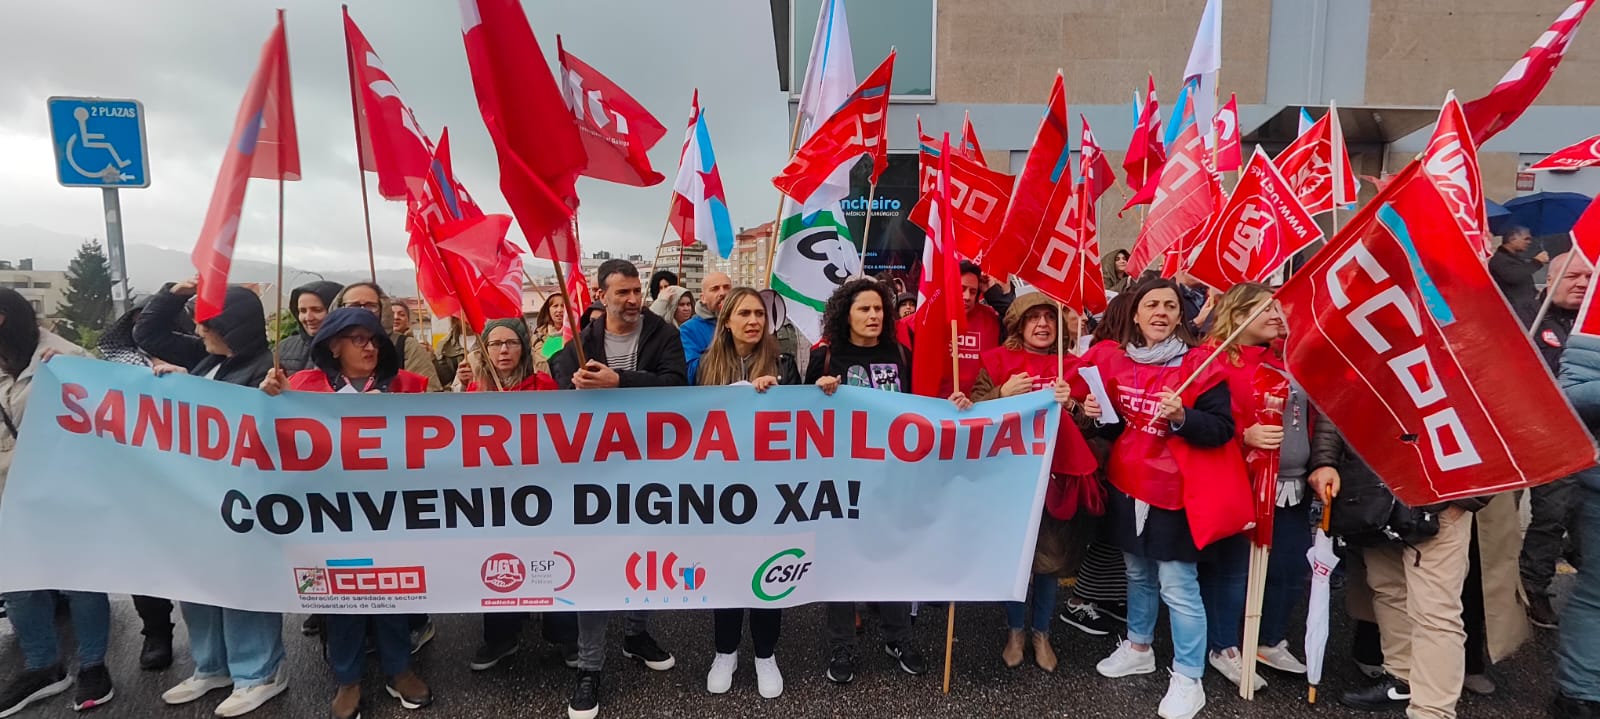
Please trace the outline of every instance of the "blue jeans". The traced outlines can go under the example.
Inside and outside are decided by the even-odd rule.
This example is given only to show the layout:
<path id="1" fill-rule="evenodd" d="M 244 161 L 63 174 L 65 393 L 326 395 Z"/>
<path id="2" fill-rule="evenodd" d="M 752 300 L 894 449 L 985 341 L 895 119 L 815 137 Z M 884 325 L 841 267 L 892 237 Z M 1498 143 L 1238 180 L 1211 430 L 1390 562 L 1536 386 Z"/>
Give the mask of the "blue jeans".
<path id="1" fill-rule="evenodd" d="M 60 663 L 58 637 L 55 624 L 55 600 L 52 592 L 48 590 L 5 592 L 4 597 L 8 613 L 22 651 L 25 671 L 44 669 Z M 110 619 L 109 601 L 106 594 L 70 591 L 62 592 L 68 600 L 73 628 L 78 644 L 77 658 L 79 669 L 103 665 L 107 649 Z"/>
<path id="2" fill-rule="evenodd" d="M 1172 638 L 1175 649 L 1173 671 L 1186 677 L 1197 679 L 1203 678 L 1206 661 L 1207 623 L 1199 588 L 1197 564 L 1172 561 L 1160 562 L 1124 553 L 1128 582 L 1128 641 L 1138 644 L 1152 644 L 1161 602 L 1165 602 L 1169 610 Z"/>
<path id="3" fill-rule="evenodd" d="M 1579 492 L 1579 520 L 1574 529 L 1581 532 L 1579 545 L 1584 547 L 1587 560 L 1578 573 L 1576 583 L 1560 618 L 1560 643 L 1558 648 L 1556 680 L 1560 693 L 1568 697 L 1588 701 L 1600 701 L 1600 553 L 1591 553 L 1591 548 L 1600 548 L 1600 491 L 1585 488 Z"/>
<path id="4" fill-rule="evenodd" d="M 231 677 L 237 690 L 267 683 L 277 671 L 285 655 L 281 614 L 228 609 L 201 604 L 182 602 L 180 606 L 189 634 L 191 652 L 195 662 L 195 675 L 201 677 Z"/>
<path id="5" fill-rule="evenodd" d="M 1200 565 L 1199 580 L 1207 621 L 1209 649 L 1214 652 L 1241 647 L 1243 632 L 1242 625 L 1246 599 L 1249 567 L 1250 541 L 1245 535 L 1236 535 L 1219 541 L 1208 549 L 1211 559 Z"/>
<path id="6" fill-rule="evenodd" d="M 1026 595 L 1024 602 L 1005 602 L 1008 626 L 1011 630 L 1022 630 L 1031 601 L 1031 628 L 1038 633 L 1049 633 L 1051 616 L 1055 606 L 1058 584 L 1055 574 L 1034 574 Z"/>
<path id="7" fill-rule="evenodd" d="M 365 665 L 365 640 L 370 626 L 373 633 L 382 672 L 388 678 L 408 671 L 411 665 L 409 618 L 405 615 L 326 615 L 327 655 L 336 680 L 341 685 L 360 683 Z"/>
<path id="8" fill-rule="evenodd" d="M 1311 569 L 1306 557 L 1312 541 L 1309 516 L 1310 502 L 1306 501 L 1297 506 L 1277 508 L 1274 516 L 1273 543 L 1268 563 L 1268 570 L 1259 635 L 1260 644 L 1264 647 L 1274 646 L 1286 640 L 1287 627 L 1299 602 L 1308 596 L 1305 583 Z"/>

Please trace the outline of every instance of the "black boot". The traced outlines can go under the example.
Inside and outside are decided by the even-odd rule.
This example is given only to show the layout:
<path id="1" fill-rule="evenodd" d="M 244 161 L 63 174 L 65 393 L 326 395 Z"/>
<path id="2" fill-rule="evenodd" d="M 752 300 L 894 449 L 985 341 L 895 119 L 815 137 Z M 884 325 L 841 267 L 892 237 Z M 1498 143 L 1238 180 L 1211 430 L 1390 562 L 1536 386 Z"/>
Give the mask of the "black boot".
<path id="1" fill-rule="evenodd" d="M 173 662 L 172 639 L 170 635 L 148 635 L 144 637 L 142 649 L 138 659 L 141 670 L 150 671 L 161 671 L 170 667 Z"/>

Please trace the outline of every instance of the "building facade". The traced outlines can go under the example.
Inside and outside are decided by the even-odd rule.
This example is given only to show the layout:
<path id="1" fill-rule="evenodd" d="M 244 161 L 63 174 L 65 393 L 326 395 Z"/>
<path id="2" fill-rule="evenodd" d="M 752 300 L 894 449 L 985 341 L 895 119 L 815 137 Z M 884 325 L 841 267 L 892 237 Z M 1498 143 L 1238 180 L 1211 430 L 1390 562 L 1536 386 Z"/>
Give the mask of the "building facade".
<path id="1" fill-rule="evenodd" d="M 741 229 L 736 236 L 735 243 L 728 260 L 726 269 L 735 287 L 744 286 L 765 289 L 768 283 L 767 266 L 768 249 L 773 235 L 774 223 L 768 222 L 756 227 Z"/>
<path id="2" fill-rule="evenodd" d="M 32 259 L 22 259 L 16 262 L 0 260 L 0 286 L 13 289 L 29 302 L 44 324 L 51 327 L 60 316 L 60 309 L 65 304 L 68 285 L 68 273 L 60 270 L 35 270 Z"/>

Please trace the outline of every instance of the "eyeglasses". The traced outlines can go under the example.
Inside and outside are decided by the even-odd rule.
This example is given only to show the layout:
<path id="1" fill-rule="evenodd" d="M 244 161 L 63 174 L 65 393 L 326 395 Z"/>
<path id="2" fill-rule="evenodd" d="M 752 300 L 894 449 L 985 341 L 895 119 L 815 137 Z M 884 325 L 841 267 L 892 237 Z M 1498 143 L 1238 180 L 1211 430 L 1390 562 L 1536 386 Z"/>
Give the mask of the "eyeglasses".
<path id="1" fill-rule="evenodd" d="M 358 348 L 366 348 L 374 345 L 375 337 L 371 335 L 361 334 L 351 334 L 349 335 L 341 335 L 340 338 L 347 341 L 354 346 Z"/>
<path id="2" fill-rule="evenodd" d="M 520 347 L 520 342 L 516 340 L 501 340 L 499 341 L 490 341 L 486 343 L 487 347 L 493 351 L 506 350 Z"/>
<path id="3" fill-rule="evenodd" d="M 376 313 L 380 309 L 381 304 L 374 302 L 363 302 L 359 303 L 351 302 L 347 302 L 342 306 L 349 308 L 361 308 Z"/>

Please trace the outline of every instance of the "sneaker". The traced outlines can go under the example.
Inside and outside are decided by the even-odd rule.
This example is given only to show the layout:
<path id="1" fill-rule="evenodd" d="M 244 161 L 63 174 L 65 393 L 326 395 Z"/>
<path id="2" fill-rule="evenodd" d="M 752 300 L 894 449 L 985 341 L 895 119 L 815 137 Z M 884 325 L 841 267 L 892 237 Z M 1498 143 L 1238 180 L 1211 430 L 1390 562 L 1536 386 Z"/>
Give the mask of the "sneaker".
<path id="1" fill-rule="evenodd" d="M 661 648 L 651 635 L 647 632 L 625 637 L 623 645 L 623 656 L 630 659 L 636 659 L 643 662 L 645 666 L 653 670 L 662 671 L 669 670 L 675 666 L 675 656 Z"/>
<path id="2" fill-rule="evenodd" d="M 285 663 L 280 661 L 280 666 L 269 682 L 233 691 L 214 711 L 214 716 L 227 718 L 245 716 L 288 689 L 288 678 Z"/>
<path id="3" fill-rule="evenodd" d="M 1530 622 L 1535 626 L 1546 629 L 1557 629 L 1559 624 L 1558 618 L 1551 604 L 1548 594 L 1528 592 L 1528 601 L 1527 612 Z"/>
<path id="4" fill-rule="evenodd" d="M 1127 602 L 1106 603 L 1095 603 L 1100 613 L 1111 618 L 1117 622 L 1125 624 L 1127 620 Z"/>
<path id="5" fill-rule="evenodd" d="M 433 640 L 436 634 L 436 628 L 434 623 L 430 617 L 424 625 L 410 632 L 410 638 L 411 654 L 415 655 L 430 642 Z"/>
<path id="6" fill-rule="evenodd" d="M 1346 692 L 1339 697 L 1340 703 L 1348 707 L 1370 712 L 1403 710 L 1408 706 L 1411 696 L 1409 686 L 1392 677 L 1386 676 L 1378 683 L 1365 689 Z"/>
<path id="7" fill-rule="evenodd" d="M 146 671 L 161 671 L 170 667 L 173 662 L 172 643 L 172 637 L 168 636 L 148 636 L 144 637 L 138 661 L 140 669 Z"/>
<path id="8" fill-rule="evenodd" d="M 360 683 L 340 686 L 332 703 L 332 719 L 360 719 L 360 711 L 362 695 Z"/>
<path id="9" fill-rule="evenodd" d="M 857 667 L 857 660 L 854 649 L 849 647 L 836 647 L 832 651 L 826 675 L 828 680 L 837 684 L 847 684 L 854 680 Z"/>
<path id="10" fill-rule="evenodd" d="M 1237 648 L 1230 648 L 1221 652 L 1209 652 L 1209 664 L 1236 686 L 1240 685 L 1243 673 L 1243 658 Z M 1258 675 L 1254 676 L 1253 685 L 1255 692 L 1264 689 L 1267 685 L 1264 679 Z"/>
<path id="11" fill-rule="evenodd" d="M 779 697 L 783 692 L 783 677 L 774 656 L 765 658 L 757 657 L 754 661 L 758 684 L 758 692 L 762 698 L 771 699 Z"/>
<path id="12" fill-rule="evenodd" d="M 508 642 L 500 644 L 485 644 L 478 647 L 469 663 L 469 670 L 477 672 L 486 671 L 495 667 L 503 660 L 517 653 L 520 649 L 520 642 L 514 639 Z"/>
<path id="13" fill-rule="evenodd" d="M 1558 692 L 1549 708 L 1549 716 L 1553 719 L 1600 719 L 1600 702 L 1587 701 L 1570 697 Z"/>
<path id="14" fill-rule="evenodd" d="M 302 624 L 301 631 L 304 636 L 316 636 L 322 633 L 324 625 L 324 618 L 320 615 L 308 615 Z"/>
<path id="15" fill-rule="evenodd" d="M 1358 669 L 1363 675 L 1369 679 L 1376 680 L 1384 676 L 1385 672 L 1384 668 L 1380 665 L 1367 664 L 1357 661 L 1356 665 Z"/>
<path id="16" fill-rule="evenodd" d="M 567 713 L 568 719 L 593 719 L 598 715 L 599 707 L 599 695 L 601 679 L 601 673 L 597 671 L 579 671 L 577 683 L 570 700 Z"/>
<path id="17" fill-rule="evenodd" d="M 1487 675 L 1481 674 L 1467 674 L 1464 679 L 1463 689 L 1475 695 L 1484 696 L 1492 695 L 1497 689 L 1496 684 Z"/>
<path id="18" fill-rule="evenodd" d="M 197 675 L 188 678 L 161 694 L 162 701 L 169 705 L 180 705 L 192 702 L 215 690 L 233 687 L 234 682 L 229 676 L 202 677 Z"/>
<path id="19" fill-rule="evenodd" d="M 0 695 L 0 717 L 10 717 L 37 702 L 60 694 L 70 687 L 73 680 L 60 666 L 56 665 L 42 669 L 24 672 L 8 685 Z"/>
<path id="20" fill-rule="evenodd" d="M 1103 676 L 1109 678 L 1118 678 L 1135 675 L 1151 674 L 1156 671 L 1155 657 L 1152 649 L 1140 651 L 1134 649 L 1132 643 L 1126 640 L 1120 640 L 1116 650 L 1108 657 L 1100 661 L 1096 666 L 1096 671 Z"/>
<path id="21" fill-rule="evenodd" d="M 403 708 L 409 710 L 421 709 L 431 704 L 433 700 L 431 692 L 427 686 L 414 671 L 407 670 L 390 678 L 386 683 L 385 687 L 388 694 L 399 701 Z"/>
<path id="22" fill-rule="evenodd" d="M 1063 611 L 1059 614 L 1059 619 L 1063 622 L 1090 636 L 1104 636 L 1108 635 L 1117 628 L 1117 622 L 1108 615 L 1102 612 L 1099 606 L 1094 603 L 1080 603 L 1068 598 Z"/>
<path id="23" fill-rule="evenodd" d="M 1304 675 L 1307 671 L 1307 667 L 1295 657 L 1288 647 L 1288 642 L 1285 640 L 1274 646 L 1258 648 L 1257 657 L 1260 662 L 1271 668 L 1281 672 Z"/>
<path id="24" fill-rule="evenodd" d="M 564 665 L 568 668 L 572 669 L 576 669 L 580 666 L 579 653 L 579 649 L 576 643 L 570 644 L 561 644 L 560 649 Z"/>
<path id="25" fill-rule="evenodd" d="M 107 704 L 114 698 L 114 691 L 109 671 L 102 665 L 82 669 L 78 672 L 73 704 L 74 711 L 82 712 Z"/>
<path id="26" fill-rule="evenodd" d="M 716 654 L 707 676 L 707 692 L 714 694 L 723 694 L 730 690 L 734 674 L 736 670 L 738 654 L 735 652 L 726 654 L 722 653 Z"/>
<path id="27" fill-rule="evenodd" d="M 1163 719 L 1191 719 L 1197 715 L 1205 705 L 1206 699 L 1201 681 L 1173 672 L 1169 681 L 1169 687 L 1159 706 L 1158 715 Z"/>
<path id="28" fill-rule="evenodd" d="M 897 660 L 900 668 L 906 673 L 915 676 L 923 675 L 927 669 L 926 662 L 922 654 L 915 647 L 905 643 L 890 643 L 885 645 L 886 653 Z"/>

